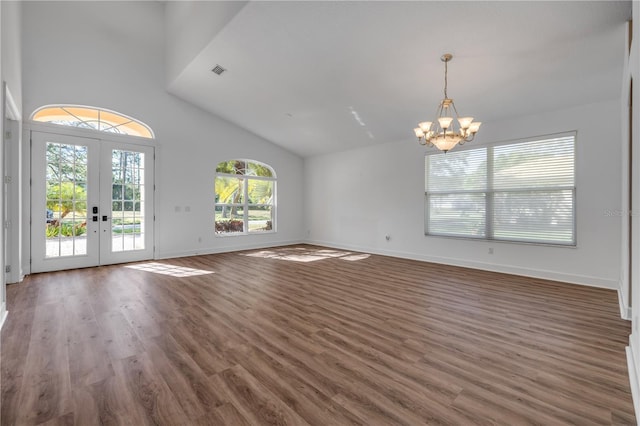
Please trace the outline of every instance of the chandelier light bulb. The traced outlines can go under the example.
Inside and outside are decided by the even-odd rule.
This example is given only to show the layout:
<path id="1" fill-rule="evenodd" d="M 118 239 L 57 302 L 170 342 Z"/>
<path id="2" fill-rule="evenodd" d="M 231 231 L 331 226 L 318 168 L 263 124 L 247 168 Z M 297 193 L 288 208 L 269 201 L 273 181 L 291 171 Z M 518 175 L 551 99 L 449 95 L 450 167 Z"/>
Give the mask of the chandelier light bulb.
<path id="1" fill-rule="evenodd" d="M 481 124 L 483 124 L 480 122 L 472 122 L 469 127 L 469 129 L 468 129 L 470 133 L 477 133 Z"/>
<path id="2" fill-rule="evenodd" d="M 453 121 L 453 117 L 439 117 L 438 120 L 439 124 L 442 129 L 446 129 L 450 127 L 451 122 Z"/>
<path id="3" fill-rule="evenodd" d="M 473 121 L 473 117 L 462 117 L 458 119 L 458 120 L 460 127 L 460 128 L 465 130 L 469 128 L 470 125 Z"/>

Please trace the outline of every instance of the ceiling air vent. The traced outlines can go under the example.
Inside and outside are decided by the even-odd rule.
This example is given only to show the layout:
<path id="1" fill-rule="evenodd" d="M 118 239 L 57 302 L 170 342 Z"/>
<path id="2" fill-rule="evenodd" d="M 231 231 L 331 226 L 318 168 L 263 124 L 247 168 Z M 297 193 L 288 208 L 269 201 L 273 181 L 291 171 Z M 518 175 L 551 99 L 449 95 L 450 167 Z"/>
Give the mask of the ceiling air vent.
<path id="1" fill-rule="evenodd" d="M 226 70 L 226 69 L 217 64 L 212 70 L 212 72 L 218 75 L 219 75 L 223 74 Z"/>

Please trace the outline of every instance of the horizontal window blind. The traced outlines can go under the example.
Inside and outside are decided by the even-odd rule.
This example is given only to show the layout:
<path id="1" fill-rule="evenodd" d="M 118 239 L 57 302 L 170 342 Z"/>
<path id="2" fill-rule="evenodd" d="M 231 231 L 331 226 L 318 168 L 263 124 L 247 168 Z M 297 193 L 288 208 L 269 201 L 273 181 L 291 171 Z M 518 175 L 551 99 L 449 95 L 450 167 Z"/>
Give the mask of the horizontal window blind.
<path id="1" fill-rule="evenodd" d="M 495 239 L 518 241 L 567 244 L 573 242 L 573 190 L 561 190 L 559 191 L 502 192 L 495 192 L 493 203 L 493 235 Z"/>
<path id="2" fill-rule="evenodd" d="M 493 148 L 493 190 L 534 188 L 555 187 L 574 187 L 574 136 L 537 141 L 497 146 Z"/>
<path id="3" fill-rule="evenodd" d="M 435 155 L 425 157 L 427 164 L 426 183 L 427 191 L 432 192 L 448 192 L 478 190 L 486 190 L 486 179 L 487 169 L 486 154 L 486 148 L 479 149 L 447 153 L 446 155 Z"/>
<path id="4" fill-rule="evenodd" d="M 575 228 L 575 134 L 565 135 L 441 154 L 428 155 L 425 159 L 425 170 L 426 234 L 551 244 L 576 245 Z"/>
<path id="5" fill-rule="evenodd" d="M 434 234 L 455 236 L 486 237 L 486 205 L 484 193 L 457 193 L 455 194 L 433 194 L 429 196 L 429 229 Z"/>

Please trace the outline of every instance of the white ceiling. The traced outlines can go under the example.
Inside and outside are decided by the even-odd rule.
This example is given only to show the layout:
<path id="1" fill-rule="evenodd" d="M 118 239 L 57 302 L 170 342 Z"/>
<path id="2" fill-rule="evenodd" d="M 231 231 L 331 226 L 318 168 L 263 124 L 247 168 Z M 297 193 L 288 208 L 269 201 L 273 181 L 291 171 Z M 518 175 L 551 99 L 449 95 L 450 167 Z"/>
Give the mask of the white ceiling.
<path id="1" fill-rule="evenodd" d="M 449 67 L 449 94 L 455 101 L 461 115 L 472 115 L 484 123 L 509 117 L 526 115 L 619 97 L 624 56 L 624 22 L 631 17 L 631 2 L 556 1 L 502 2 L 320 2 L 302 1 L 298 2 L 250 2 L 231 18 L 209 43 L 168 86 L 170 92 L 302 156 L 310 156 L 374 144 L 402 140 L 413 141 L 413 127 L 419 122 L 433 117 L 443 89 L 443 63 L 438 58 L 447 51 L 455 56 Z M 220 77 L 210 71 L 218 63 L 229 70 Z"/>

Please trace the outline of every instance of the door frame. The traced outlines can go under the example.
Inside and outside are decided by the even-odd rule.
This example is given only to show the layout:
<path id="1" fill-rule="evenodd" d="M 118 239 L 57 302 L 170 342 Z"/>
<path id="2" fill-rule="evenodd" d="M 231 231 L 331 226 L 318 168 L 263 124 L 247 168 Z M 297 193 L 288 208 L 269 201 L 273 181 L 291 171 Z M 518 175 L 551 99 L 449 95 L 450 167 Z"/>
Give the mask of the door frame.
<path id="1" fill-rule="evenodd" d="M 156 140 L 127 135 L 103 132 L 89 129 L 85 129 L 40 122 L 25 120 L 23 124 L 23 153 L 22 172 L 23 184 L 22 215 L 22 223 L 26 224 L 23 228 L 22 265 L 23 275 L 31 274 L 31 178 L 31 168 L 32 156 L 31 135 L 32 131 L 79 137 L 91 139 L 98 139 L 116 144 L 121 143 L 132 145 L 144 146 L 153 148 L 153 157 L 154 167 L 157 162 L 159 150 Z M 152 259 L 156 259 L 156 233 L 158 229 L 155 213 L 157 208 L 158 198 L 155 189 L 155 182 L 157 175 L 154 168 L 153 176 L 154 184 L 153 193 L 154 191 L 153 203 L 151 203 L 153 222 L 150 226 L 153 228 Z"/>

